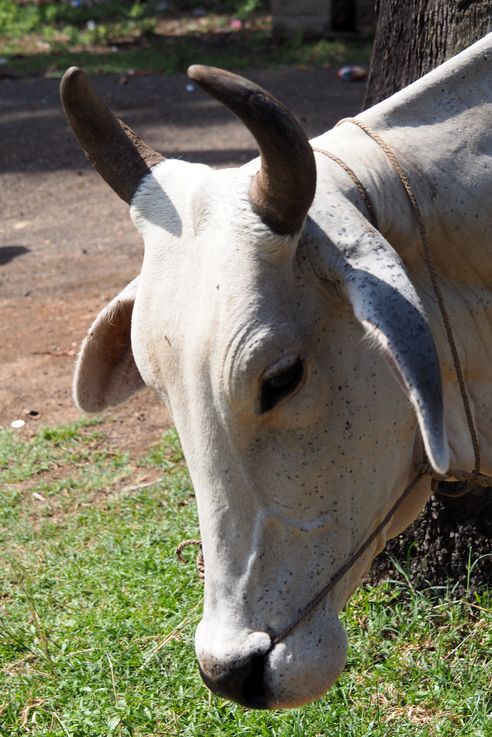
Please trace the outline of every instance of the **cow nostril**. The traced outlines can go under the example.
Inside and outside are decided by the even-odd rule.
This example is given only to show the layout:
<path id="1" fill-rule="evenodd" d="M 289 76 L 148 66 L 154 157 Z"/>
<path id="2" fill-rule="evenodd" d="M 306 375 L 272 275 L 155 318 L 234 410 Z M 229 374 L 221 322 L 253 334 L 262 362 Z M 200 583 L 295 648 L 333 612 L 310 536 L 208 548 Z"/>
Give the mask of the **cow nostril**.
<path id="1" fill-rule="evenodd" d="M 258 709 L 268 709 L 270 704 L 269 693 L 264 681 L 266 660 L 266 654 L 253 656 L 239 666 L 224 669 L 214 664 L 213 666 L 209 663 L 207 668 L 199 667 L 202 678 L 209 689 L 215 693 L 233 700 L 246 707 Z"/>
<path id="2" fill-rule="evenodd" d="M 259 655 L 252 658 L 250 664 L 250 670 L 243 683 L 241 693 L 243 698 L 242 703 L 252 708 L 263 709 L 268 707 L 267 690 L 264 682 L 265 670 L 265 655 Z"/>

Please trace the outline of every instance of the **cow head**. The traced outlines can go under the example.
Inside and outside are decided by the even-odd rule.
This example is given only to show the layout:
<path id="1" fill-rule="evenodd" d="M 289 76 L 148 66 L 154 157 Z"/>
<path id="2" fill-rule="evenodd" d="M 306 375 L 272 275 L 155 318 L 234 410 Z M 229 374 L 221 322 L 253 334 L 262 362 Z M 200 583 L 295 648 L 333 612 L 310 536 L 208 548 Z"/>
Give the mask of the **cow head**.
<path id="1" fill-rule="evenodd" d="M 75 398 L 81 408 L 92 412 L 120 402 L 144 385 L 152 387 L 169 408 L 180 435 L 197 498 L 206 571 L 203 618 L 197 630 L 196 648 L 203 678 L 211 689 L 246 705 L 261 708 L 298 706 L 324 693 L 345 666 L 346 640 L 337 615 L 389 535 L 396 534 L 416 516 L 428 491 L 421 489 L 331 592 L 286 638 L 272 646 L 272 637 L 287 627 L 369 534 L 413 475 L 412 455 L 418 427 L 432 467 L 443 473 L 448 463 L 443 424 L 440 374 L 434 343 L 420 302 L 397 254 L 341 190 L 320 187 L 315 199 L 316 170 L 312 151 L 299 124 L 279 102 L 252 83 L 219 70 L 193 66 L 190 76 L 235 112 L 253 132 L 261 152 L 260 163 L 221 171 L 160 157 L 110 113 L 79 70 L 69 70 L 61 85 L 66 114 L 90 159 L 110 185 L 131 204 L 131 215 L 146 244 L 141 274 L 99 315 L 81 349 L 75 377 Z"/>

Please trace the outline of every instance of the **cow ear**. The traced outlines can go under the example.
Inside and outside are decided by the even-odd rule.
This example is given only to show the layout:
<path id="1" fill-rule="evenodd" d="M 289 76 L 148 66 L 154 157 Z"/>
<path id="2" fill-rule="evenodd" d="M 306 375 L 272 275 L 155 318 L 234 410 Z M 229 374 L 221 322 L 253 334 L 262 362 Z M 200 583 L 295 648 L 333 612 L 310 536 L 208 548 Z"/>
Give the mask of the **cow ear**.
<path id="1" fill-rule="evenodd" d="M 438 356 L 432 333 L 421 302 L 400 257 L 378 231 L 365 221 L 361 231 L 349 236 L 342 234 L 336 238 L 336 245 L 325 236 L 316 238 L 315 267 L 321 277 L 337 283 L 351 304 L 355 315 L 374 346 L 379 349 L 412 404 L 416 414 L 428 460 L 436 472 L 444 474 L 449 466 L 449 450 L 444 426 L 442 381 Z M 353 220 L 360 225 L 360 213 Z"/>
<path id="2" fill-rule="evenodd" d="M 110 406 L 114 406 L 124 401 L 145 386 L 134 360 L 131 343 L 131 320 L 138 283 L 137 277 L 99 313 L 82 344 L 76 365 L 73 388 L 75 401 L 79 408 L 90 413 L 99 412 Z"/>

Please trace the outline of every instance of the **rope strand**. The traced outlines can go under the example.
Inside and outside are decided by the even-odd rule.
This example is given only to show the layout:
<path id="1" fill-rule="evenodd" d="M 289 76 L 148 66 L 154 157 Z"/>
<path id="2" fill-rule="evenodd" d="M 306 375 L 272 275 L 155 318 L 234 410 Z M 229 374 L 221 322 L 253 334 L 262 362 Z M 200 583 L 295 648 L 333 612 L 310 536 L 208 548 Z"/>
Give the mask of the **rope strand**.
<path id="1" fill-rule="evenodd" d="M 356 187 L 364 202 L 369 215 L 370 223 L 377 229 L 378 227 L 376 215 L 372 202 L 366 189 L 353 170 L 341 159 L 332 153 L 323 149 L 313 147 L 313 151 L 322 154 L 339 165 L 352 180 Z"/>
<path id="2" fill-rule="evenodd" d="M 271 650 L 277 644 L 283 640 L 297 627 L 299 623 L 309 615 L 327 595 L 341 579 L 353 566 L 374 541 L 391 519 L 418 482 L 426 473 L 426 468 L 422 467 L 390 509 L 375 529 L 356 551 L 352 555 L 347 561 L 332 577 L 329 581 L 318 593 L 298 614 L 294 621 L 278 633 L 272 640 Z"/>

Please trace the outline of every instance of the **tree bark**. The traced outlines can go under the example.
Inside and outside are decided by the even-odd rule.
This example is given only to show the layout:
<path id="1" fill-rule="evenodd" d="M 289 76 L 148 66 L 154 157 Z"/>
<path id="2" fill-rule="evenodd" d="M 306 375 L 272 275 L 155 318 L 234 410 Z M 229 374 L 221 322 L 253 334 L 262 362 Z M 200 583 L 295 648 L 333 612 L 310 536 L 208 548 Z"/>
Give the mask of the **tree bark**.
<path id="1" fill-rule="evenodd" d="M 486 0 L 376 0 L 377 25 L 364 104 L 364 109 L 373 105 L 406 86 L 481 38 L 492 29 L 492 1 Z"/>
<path id="2" fill-rule="evenodd" d="M 390 542 L 383 553 L 376 559 L 369 575 L 369 580 L 377 580 L 383 576 L 402 577 L 402 568 L 410 576 L 414 586 L 445 585 L 451 581 L 457 584 L 460 591 L 469 595 L 476 589 L 492 584 L 492 489 L 474 489 L 465 497 L 453 499 L 437 495 L 433 497 L 415 523 L 401 535 Z M 482 37 L 492 29 L 492 0 L 376 0 L 377 26 L 364 106 L 366 108 L 384 99 L 415 80 Z M 394 558 L 399 562 L 394 566 Z"/>

